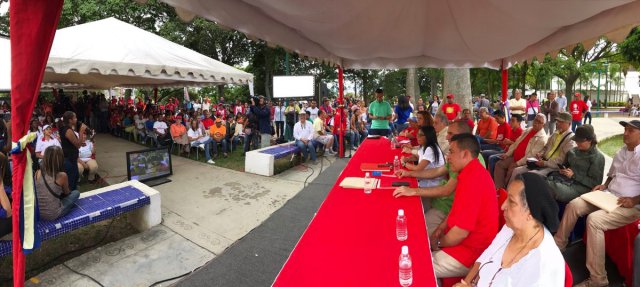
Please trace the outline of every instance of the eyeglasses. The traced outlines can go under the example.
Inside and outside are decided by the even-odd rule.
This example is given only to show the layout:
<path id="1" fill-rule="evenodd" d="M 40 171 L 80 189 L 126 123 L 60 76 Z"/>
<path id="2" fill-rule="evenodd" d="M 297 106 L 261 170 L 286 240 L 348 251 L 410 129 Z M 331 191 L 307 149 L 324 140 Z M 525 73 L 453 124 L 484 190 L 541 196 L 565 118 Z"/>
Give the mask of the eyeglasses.
<path id="1" fill-rule="evenodd" d="M 471 281 L 471 285 L 475 287 L 477 285 L 480 278 L 479 275 L 482 268 L 488 264 L 493 263 L 493 260 L 489 260 L 491 261 L 486 262 L 480 266 L 479 270 L 478 271 Z M 488 286 L 491 287 L 496 277 L 503 269 L 504 268 L 500 267 L 493 276 Z"/>

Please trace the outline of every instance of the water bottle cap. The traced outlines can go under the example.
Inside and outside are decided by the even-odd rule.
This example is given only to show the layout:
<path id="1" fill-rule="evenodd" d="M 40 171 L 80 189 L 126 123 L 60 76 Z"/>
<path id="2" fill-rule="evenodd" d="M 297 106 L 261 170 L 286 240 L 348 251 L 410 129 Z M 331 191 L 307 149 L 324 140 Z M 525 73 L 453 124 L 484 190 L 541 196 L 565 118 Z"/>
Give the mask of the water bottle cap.
<path id="1" fill-rule="evenodd" d="M 409 247 L 405 245 L 404 247 L 403 245 L 401 251 L 403 255 L 408 255 L 409 251 L 408 248 Z"/>
<path id="2" fill-rule="evenodd" d="M 398 211 L 398 215 L 400 216 L 404 216 L 404 210 L 403 209 L 399 209 Z"/>
<path id="3" fill-rule="evenodd" d="M 398 156 L 396 154 L 395 159 L 398 159 Z"/>
<path id="4" fill-rule="evenodd" d="M 369 177 L 370 175 L 369 171 L 368 173 L 367 171 L 365 174 L 366 177 Z"/>

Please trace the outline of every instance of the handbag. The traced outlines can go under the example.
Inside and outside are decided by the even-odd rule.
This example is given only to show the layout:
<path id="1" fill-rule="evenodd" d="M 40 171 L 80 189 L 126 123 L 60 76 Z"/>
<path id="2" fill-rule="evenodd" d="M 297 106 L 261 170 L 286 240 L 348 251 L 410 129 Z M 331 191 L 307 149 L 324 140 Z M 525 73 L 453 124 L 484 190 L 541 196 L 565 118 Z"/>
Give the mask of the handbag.
<path id="1" fill-rule="evenodd" d="M 562 174 L 558 171 L 553 171 L 547 175 L 547 178 L 552 181 L 566 185 L 570 186 L 574 184 L 575 182 L 574 180 Z"/>
<path id="2" fill-rule="evenodd" d="M 550 159 L 555 154 L 566 139 L 572 134 L 574 133 L 570 132 L 569 132 L 562 138 L 560 144 L 559 143 L 549 157 Z M 527 161 L 527 168 L 530 170 L 534 170 L 541 169 L 535 163 L 535 161 Z"/>
<path id="3" fill-rule="evenodd" d="M 58 195 L 54 192 L 53 191 L 48 184 L 48 183 L 45 178 L 46 175 L 45 174 L 41 172 L 41 177 L 48 191 L 55 197 L 60 200 L 64 199 L 67 195 L 63 193 L 62 193 L 59 195 Z"/>

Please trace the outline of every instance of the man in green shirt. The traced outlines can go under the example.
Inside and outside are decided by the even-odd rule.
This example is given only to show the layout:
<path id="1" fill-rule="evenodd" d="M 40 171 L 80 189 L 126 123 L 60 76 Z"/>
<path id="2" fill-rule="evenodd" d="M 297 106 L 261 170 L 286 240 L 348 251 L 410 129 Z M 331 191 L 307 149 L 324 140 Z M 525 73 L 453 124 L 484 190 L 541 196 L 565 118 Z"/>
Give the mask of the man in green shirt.
<path id="1" fill-rule="evenodd" d="M 396 189 L 393 193 L 394 197 L 409 196 L 419 196 L 431 199 L 431 208 L 426 212 L 425 217 L 427 228 L 429 235 L 434 231 L 443 220 L 445 220 L 452 206 L 455 191 L 457 184 L 457 179 L 458 173 L 450 170 L 449 163 L 444 164 L 446 165 L 436 168 L 412 171 L 406 170 L 400 170 L 395 173 L 400 178 L 405 177 L 428 178 L 436 178 L 442 176 L 448 175 L 448 180 L 443 180 L 442 185 L 434 187 L 424 188 L 417 188 L 401 187 Z M 448 126 L 447 135 L 447 140 L 450 141 L 452 137 L 458 134 L 468 133 L 471 134 L 471 129 L 467 123 L 463 121 L 455 121 Z M 480 163 L 484 165 L 484 160 L 480 154 L 478 157 Z"/>
<path id="2" fill-rule="evenodd" d="M 371 127 L 369 130 L 369 135 L 373 135 L 388 136 L 390 129 L 389 122 L 392 118 L 392 108 L 388 102 L 383 100 L 383 96 L 384 96 L 382 88 L 378 88 L 375 93 L 377 100 L 371 103 L 368 110 L 369 117 L 372 121 Z"/>

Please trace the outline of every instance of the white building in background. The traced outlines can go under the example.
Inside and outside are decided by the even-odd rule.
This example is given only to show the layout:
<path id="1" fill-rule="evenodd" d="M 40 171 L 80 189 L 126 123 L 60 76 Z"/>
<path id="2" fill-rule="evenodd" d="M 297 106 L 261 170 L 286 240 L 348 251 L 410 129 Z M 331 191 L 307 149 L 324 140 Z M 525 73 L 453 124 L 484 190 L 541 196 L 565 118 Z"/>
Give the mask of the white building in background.
<path id="1" fill-rule="evenodd" d="M 640 72 L 633 70 L 629 70 L 625 78 L 625 89 L 628 94 L 628 97 L 633 99 L 634 100 L 634 104 L 640 104 Z"/>

